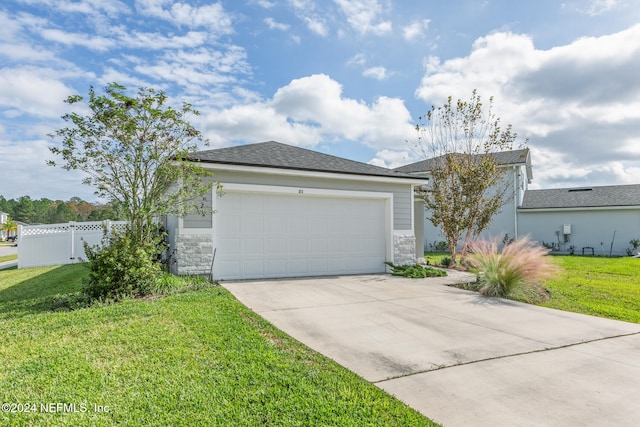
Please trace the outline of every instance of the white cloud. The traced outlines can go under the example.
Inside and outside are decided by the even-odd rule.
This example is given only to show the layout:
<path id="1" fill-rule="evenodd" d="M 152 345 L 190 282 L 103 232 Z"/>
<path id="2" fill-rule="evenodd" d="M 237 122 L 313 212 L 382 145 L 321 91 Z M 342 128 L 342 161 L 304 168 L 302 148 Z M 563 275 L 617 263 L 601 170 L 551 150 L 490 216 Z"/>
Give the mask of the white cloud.
<path id="1" fill-rule="evenodd" d="M 128 6 L 122 2 L 117 0 L 110 0 L 108 1 L 100 0 L 20 0 L 22 3 L 30 5 L 43 5 L 54 8 L 58 11 L 68 13 L 79 13 L 88 15 L 92 15 L 100 13 L 104 13 L 111 16 L 115 16 L 129 11 Z"/>
<path id="2" fill-rule="evenodd" d="M 254 3 L 263 8 L 268 9 L 274 7 L 276 4 L 274 2 L 266 0 L 256 0 L 251 3 Z"/>
<path id="3" fill-rule="evenodd" d="M 168 36 L 158 33 L 145 33 L 136 31 L 129 33 L 125 29 L 121 28 L 113 31 L 117 34 L 120 41 L 128 48 L 134 48 L 154 50 L 159 50 L 185 48 L 192 48 L 205 44 L 207 40 L 207 33 L 199 31 L 190 31 L 183 35 L 174 35 Z"/>
<path id="4" fill-rule="evenodd" d="M 329 30 L 325 19 L 317 12 L 315 3 L 310 0 L 289 0 L 289 2 L 293 8 L 298 19 L 304 22 L 309 30 L 323 37 L 327 37 Z"/>
<path id="5" fill-rule="evenodd" d="M 362 74 L 365 77 L 372 78 L 376 80 L 383 80 L 388 78 L 390 76 L 388 76 L 386 68 L 381 66 L 375 66 L 377 67 L 372 67 L 364 70 Z"/>
<path id="6" fill-rule="evenodd" d="M 66 106 L 62 101 L 76 92 L 56 78 L 49 76 L 56 75 L 50 70 L 42 70 L 23 68 L 2 68 L 0 72 L 0 104 L 13 109 L 36 116 L 55 118 L 60 117 L 66 110 Z"/>
<path id="7" fill-rule="evenodd" d="M 215 3 L 199 7 L 194 7 L 186 3 L 174 3 L 170 0 L 136 0 L 136 7 L 139 12 L 146 15 L 163 19 L 174 23 L 178 25 L 183 25 L 191 28 L 206 27 L 216 34 L 233 34 L 232 18 L 224 9 L 220 3 Z"/>
<path id="8" fill-rule="evenodd" d="M 264 19 L 264 21 L 271 30 L 275 29 L 285 31 L 289 29 L 290 25 L 282 23 L 277 22 L 274 18 L 270 17 L 268 17 Z"/>
<path id="9" fill-rule="evenodd" d="M 272 99 L 209 113 L 206 118 L 207 137 L 216 145 L 227 145 L 234 141 L 260 141 L 272 139 L 291 144 L 312 147 L 322 142 L 337 140 L 347 140 L 362 143 L 368 146 L 380 148 L 403 143 L 410 134 L 414 133 L 410 115 L 401 99 L 380 97 L 371 104 L 343 97 L 342 86 L 328 76 L 320 74 L 293 80 L 287 85 L 277 90 Z"/>
<path id="10" fill-rule="evenodd" d="M 367 163 L 377 166 L 385 167 L 393 169 L 416 161 L 420 160 L 411 155 L 409 151 L 397 151 L 385 149 L 377 151 L 374 158 Z"/>
<path id="11" fill-rule="evenodd" d="M 427 29 L 428 29 L 430 23 L 430 19 L 425 19 L 421 20 L 414 21 L 407 26 L 403 27 L 403 36 L 406 40 L 411 41 L 419 38 L 423 38 Z"/>
<path id="12" fill-rule="evenodd" d="M 582 9 L 582 12 L 590 16 L 595 16 L 600 15 L 609 11 L 613 9 L 617 6 L 618 2 L 617 0 L 592 0 L 586 8 Z"/>
<path id="13" fill-rule="evenodd" d="M 349 65 L 356 65 L 361 66 L 365 64 L 366 62 L 366 58 L 364 54 L 362 53 L 358 53 L 348 60 L 347 63 Z"/>
<path id="14" fill-rule="evenodd" d="M 81 184 L 85 175 L 77 171 L 66 171 L 61 168 L 47 166 L 45 160 L 54 158 L 48 147 L 53 144 L 50 140 L 40 139 L 28 141 L 21 141 L 19 145 L 5 140 L 0 136 L 0 168 L 3 172 L 3 183 L 2 194 L 6 199 L 16 198 L 27 195 L 35 199 L 56 197 L 67 200 L 74 196 L 92 201 L 97 199 L 92 188 Z"/>
<path id="15" fill-rule="evenodd" d="M 449 95 L 467 100 L 474 88 L 486 99 L 495 95 L 495 110 L 504 123 L 512 123 L 515 130 L 531 138 L 530 145 L 544 153 L 556 152 L 552 158 L 563 168 L 572 172 L 554 173 L 554 166 L 533 159 L 540 176 L 545 177 L 543 187 L 555 185 L 553 179 L 562 181 L 574 179 L 577 174 L 588 180 L 588 170 L 612 170 L 609 162 L 619 162 L 628 168 L 632 162 L 640 162 L 640 153 L 633 156 L 620 154 L 615 148 L 628 147 L 633 130 L 640 127 L 640 57 L 640 24 L 625 30 L 608 36 L 581 38 L 572 43 L 547 50 L 536 49 L 530 36 L 507 33 L 496 33 L 477 39 L 469 56 L 441 62 L 433 58 L 427 60 L 426 73 L 415 94 L 429 104 L 441 105 Z M 587 165 L 585 169 L 577 168 L 578 164 Z"/>
<path id="16" fill-rule="evenodd" d="M 358 32 L 362 34 L 372 33 L 378 35 L 386 34 L 392 32 L 392 23 L 389 21 L 380 21 L 380 15 L 384 12 L 383 7 L 378 0 L 333 0 L 340 8 L 347 18 L 348 23 Z"/>
<path id="17" fill-rule="evenodd" d="M 87 47 L 92 50 L 103 52 L 108 50 L 115 45 L 115 41 L 111 39 L 99 36 L 91 36 L 87 34 L 65 32 L 57 29 L 46 29 L 41 32 L 44 39 L 64 44 L 70 46 L 74 46 L 74 45 Z"/>

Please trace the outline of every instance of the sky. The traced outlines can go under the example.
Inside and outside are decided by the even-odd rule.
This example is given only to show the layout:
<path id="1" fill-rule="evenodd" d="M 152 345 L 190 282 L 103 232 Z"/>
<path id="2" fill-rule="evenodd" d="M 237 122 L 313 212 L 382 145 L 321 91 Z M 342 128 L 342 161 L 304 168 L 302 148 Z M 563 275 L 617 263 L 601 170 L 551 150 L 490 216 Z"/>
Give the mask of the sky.
<path id="1" fill-rule="evenodd" d="M 9 199 L 27 195 L 35 199 L 67 200 L 75 196 L 94 202 L 93 188 L 82 184 L 82 174 L 46 165 L 46 160 L 55 159 L 48 149 L 57 142 L 46 135 L 67 125 L 60 117 L 71 110 L 63 101 L 72 94 L 86 95 L 92 86 L 100 93 L 108 83 L 116 82 L 132 90 L 145 86 L 165 91 L 176 106 L 189 101 L 201 112 L 190 120 L 209 141 L 208 149 L 273 140 L 380 166 L 394 167 L 420 160 L 407 142 L 415 140 L 415 123 L 433 106 L 442 105 L 448 98 L 468 100 L 474 88 L 484 100 L 494 98 L 494 110 L 503 124 L 510 123 L 531 150 L 534 178 L 529 188 L 555 188 L 640 183 L 640 0 L 456 0 L 442 1 L 420 0 L 3 0 L 0 4 L 0 194 Z"/>

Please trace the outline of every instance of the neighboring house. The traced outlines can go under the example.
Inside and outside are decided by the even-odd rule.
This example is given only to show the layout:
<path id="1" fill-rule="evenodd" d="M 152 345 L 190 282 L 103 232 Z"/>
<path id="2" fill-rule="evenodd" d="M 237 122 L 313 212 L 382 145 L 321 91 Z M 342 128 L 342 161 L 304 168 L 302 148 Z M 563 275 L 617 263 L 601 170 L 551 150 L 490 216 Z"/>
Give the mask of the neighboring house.
<path id="1" fill-rule="evenodd" d="M 1 212 L 0 213 L 0 224 L 4 224 L 6 223 L 9 216 L 7 213 Z M 0 229 L 0 241 L 4 241 L 7 236 L 7 232 L 4 230 Z"/>
<path id="2" fill-rule="evenodd" d="M 522 203 L 524 195 L 533 178 L 530 153 L 528 149 L 520 149 L 489 154 L 496 158 L 499 166 L 506 169 L 504 177 L 506 181 L 511 195 L 509 200 L 495 217 L 483 236 L 500 238 L 507 234 L 511 237 L 517 237 L 519 233 L 518 216 L 518 208 Z M 415 215 L 417 222 L 415 227 L 418 231 L 417 235 L 418 241 L 423 241 L 423 250 L 429 250 L 429 245 L 445 239 L 441 229 L 434 226 L 429 219 L 430 213 L 419 200 L 416 200 Z M 395 171 L 428 178 L 430 172 L 438 158 L 425 160 L 407 165 L 394 169 Z M 422 240 L 418 235 L 422 233 Z"/>
<path id="3" fill-rule="evenodd" d="M 212 215 L 189 215 L 182 218 L 170 217 L 166 221 L 173 261 L 172 272 L 180 274 L 212 274 L 215 279 L 244 279 L 386 272 L 386 261 L 398 264 L 414 264 L 417 256 L 422 258 L 422 247 L 417 253 L 414 225 L 414 188 L 427 183 L 424 178 L 272 141 L 262 143 L 204 151 L 193 154 L 190 159 L 215 172 L 214 179 L 222 184 L 222 194 L 216 194 L 215 187 L 206 202 L 217 212 Z"/>
<path id="4" fill-rule="evenodd" d="M 630 247 L 629 240 L 640 239 L 640 185 L 618 185 L 612 186 L 535 190 L 525 192 L 524 201 L 518 210 L 519 230 L 521 235 L 529 234 L 531 239 L 553 245 L 554 250 L 573 252 L 577 254 L 618 255 L 626 255 L 626 249 Z"/>

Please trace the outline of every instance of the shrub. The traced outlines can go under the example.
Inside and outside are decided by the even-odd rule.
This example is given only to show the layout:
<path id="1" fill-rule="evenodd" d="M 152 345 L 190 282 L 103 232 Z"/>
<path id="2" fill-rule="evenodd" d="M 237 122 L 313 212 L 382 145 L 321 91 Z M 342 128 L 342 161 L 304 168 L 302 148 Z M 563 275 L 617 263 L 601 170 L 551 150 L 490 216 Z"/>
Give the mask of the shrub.
<path id="1" fill-rule="evenodd" d="M 538 287 L 542 280 L 552 277 L 557 270 L 557 268 L 546 255 L 549 251 L 526 238 L 516 240 L 500 249 L 497 240 L 473 242 L 470 246 L 471 253 L 468 258 L 470 265 L 479 270 L 479 292 L 486 296 L 499 297 L 504 297 L 509 295 L 517 288 L 521 286 Z"/>
<path id="2" fill-rule="evenodd" d="M 149 242 L 139 242 L 129 230 L 121 234 L 116 232 L 111 236 L 105 236 L 101 244 L 92 247 L 85 243 L 85 250 L 88 260 L 89 275 L 84 283 L 83 292 L 90 301 L 120 300 L 125 297 L 143 296 L 155 291 L 156 281 L 160 276 L 162 272 L 159 253 L 162 249 L 159 237 Z"/>
<path id="3" fill-rule="evenodd" d="M 453 262 L 452 258 L 450 257 L 443 257 L 441 261 L 441 265 L 447 268 L 451 266 Z"/>
<path id="4" fill-rule="evenodd" d="M 398 266 L 388 262 L 386 264 L 391 267 L 392 274 L 398 276 L 403 276 L 409 278 L 417 278 L 438 277 L 447 276 L 447 272 L 430 267 L 424 267 L 420 265 L 404 265 Z"/>
<path id="5" fill-rule="evenodd" d="M 435 242 L 429 244 L 430 251 L 435 252 L 443 252 L 448 251 L 448 246 L 447 242 L 443 241 L 433 241 Z"/>

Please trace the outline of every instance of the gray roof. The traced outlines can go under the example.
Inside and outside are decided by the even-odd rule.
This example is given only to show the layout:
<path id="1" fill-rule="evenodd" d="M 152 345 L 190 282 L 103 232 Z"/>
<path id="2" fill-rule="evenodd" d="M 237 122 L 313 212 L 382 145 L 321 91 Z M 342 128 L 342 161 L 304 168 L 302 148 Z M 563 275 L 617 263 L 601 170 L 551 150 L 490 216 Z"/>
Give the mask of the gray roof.
<path id="1" fill-rule="evenodd" d="M 489 154 L 494 157 L 500 165 L 510 165 L 525 164 L 527 168 L 527 174 L 530 181 L 532 178 L 531 163 L 529 149 L 525 148 L 525 149 L 505 151 L 492 153 Z M 406 173 L 425 173 L 432 169 L 438 160 L 444 156 L 437 157 L 417 162 L 394 169 L 399 172 Z"/>
<path id="2" fill-rule="evenodd" d="M 526 190 L 524 194 L 523 202 L 519 209 L 577 208 L 606 207 L 640 206 L 640 184 L 638 185 L 626 185 L 570 188 L 537 190 Z"/>
<path id="3" fill-rule="evenodd" d="M 416 179 L 415 176 L 385 168 L 322 153 L 273 141 L 202 151 L 190 155 L 188 159 L 209 163 L 262 167 L 346 174 Z"/>

